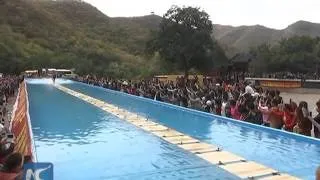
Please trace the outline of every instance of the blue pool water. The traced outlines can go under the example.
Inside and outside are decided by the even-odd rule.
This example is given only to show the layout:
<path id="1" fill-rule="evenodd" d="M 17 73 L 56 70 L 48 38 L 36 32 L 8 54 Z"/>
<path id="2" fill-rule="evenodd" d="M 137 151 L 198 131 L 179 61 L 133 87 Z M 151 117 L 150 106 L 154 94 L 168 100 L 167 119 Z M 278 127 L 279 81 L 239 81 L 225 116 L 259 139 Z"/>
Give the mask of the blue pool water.
<path id="1" fill-rule="evenodd" d="M 54 175 L 56 180 L 82 180 L 108 179 L 141 180 L 154 180 L 163 179 L 167 180 L 186 179 L 204 180 L 221 179 L 239 179 L 216 166 L 214 166 L 190 153 L 183 150 L 174 145 L 170 144 L 159 138 L 139 129 L 134 126 L 79 99 L 65 93 L 57 89 L 43 80 L 28 80 L 28 90 L 30 109 L 29 109 L 36 148 L 37 156 L 39 162 L 52 162 L 54 165 Z"/>
<path id="2" fill-rule="evenodd" d="M 119 106 L 148 117 L 153 120 L 166 125 L 186 134 L 188 134 L 196 138 L 219 146 L 226 150 L 242 156 L 248 160 L 252 160 L 283 172 L 291 174 L 304 179 L 314 179 L 315 170 L 320 164 L 320 141 L 274 130 L 269 128 L 260 127 L 253 125 L 194 111 L 150 100 L 113 91 L 76 82 L 65 84 L 66 87 Z"/>

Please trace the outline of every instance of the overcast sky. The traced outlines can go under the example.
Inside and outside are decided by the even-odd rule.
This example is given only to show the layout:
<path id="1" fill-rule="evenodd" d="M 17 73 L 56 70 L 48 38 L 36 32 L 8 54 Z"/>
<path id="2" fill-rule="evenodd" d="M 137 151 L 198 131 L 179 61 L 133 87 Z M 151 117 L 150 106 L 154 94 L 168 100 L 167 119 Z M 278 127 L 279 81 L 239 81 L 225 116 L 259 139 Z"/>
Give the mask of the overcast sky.
<path id="1" fill-rule="evenodd" d="M 196 6 L 201 8 L 207 12 L 211 16 L 211 20 L 216 24 L 231 25 L 237 26 L 242 25 L 254 25 L 258 24 L 273 28 L 280 29 L 286 28 L 289 25 L 299 20 L 303 20 L 320 23 L 320 0 L 83 0 L 90 3 L 95 6 L 107 15 L 113 17 L 123 17 L 149 15 L 152 11 L 161 16 L 173 5 L 186 6 Z"/>

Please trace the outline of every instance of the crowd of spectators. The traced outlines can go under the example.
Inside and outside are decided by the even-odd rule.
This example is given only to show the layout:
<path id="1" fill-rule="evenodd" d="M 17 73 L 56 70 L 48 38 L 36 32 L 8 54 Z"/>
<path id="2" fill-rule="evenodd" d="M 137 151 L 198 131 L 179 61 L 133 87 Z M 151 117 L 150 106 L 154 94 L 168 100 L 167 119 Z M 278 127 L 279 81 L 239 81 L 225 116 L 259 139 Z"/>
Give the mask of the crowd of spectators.
<path id="1" fill-rule="evenodd" d="M 5 77 L 0 77 L 0 135 L 0 179 L 22 179 L 22 166 L 24 161 L 24 157 L 19 153 L 14 153 L 14 149 L 15 143 L 13 134 L 9 131 L 10 121 L 11 117 L 8 111 L 8 107 L 13 105 L 9 103 L 9 99 L 15 96 L 19 86 L 19 78 L 15 76 L 7 76 Z"/>
<path id="2" fill-rule="evenodd" d="M 177 77 L 176 81 L 168 81 L 164 82 L 157 79 L 135 81 L 125 80 L 118 80 L 107 78 L 97 78 L 89 75 L 85 77 L 79 77 L 73 80 L 81 81 L 85 83 L 131 94 L 160 101 L 198 110 L 238 120 L 283 130 L 297 133 L 311 137 L 311 131 L 313 128 L 315 137 L 320 138 L 319 128 L 320 114 L 313 119 L 309 111 L 307 102 L 303 102 L 297 103 L 291 100 L 284 103 L 279 90 L 273 90 L 263 89 L 259 87 L 255 87 L 252 83 L 243 81 L 236 82 L 219 80 L 205 79 L 200 83 L 197 76 L 192 77 L 192 79 L 185 80 L 183 77 Z M 320 100 L 316 104 L 320 113 Z"/>

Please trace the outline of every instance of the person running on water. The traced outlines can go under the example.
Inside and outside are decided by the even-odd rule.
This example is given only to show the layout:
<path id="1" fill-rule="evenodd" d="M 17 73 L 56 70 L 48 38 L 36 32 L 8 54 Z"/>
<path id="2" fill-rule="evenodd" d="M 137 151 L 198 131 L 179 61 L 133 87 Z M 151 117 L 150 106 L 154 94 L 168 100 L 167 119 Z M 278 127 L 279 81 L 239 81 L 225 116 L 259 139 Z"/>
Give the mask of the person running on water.
<path id="1" fill-rule="evenodd" d="M 56 75 L 53 75 L 52 79 L 54 84 L 55 84 Z"/>

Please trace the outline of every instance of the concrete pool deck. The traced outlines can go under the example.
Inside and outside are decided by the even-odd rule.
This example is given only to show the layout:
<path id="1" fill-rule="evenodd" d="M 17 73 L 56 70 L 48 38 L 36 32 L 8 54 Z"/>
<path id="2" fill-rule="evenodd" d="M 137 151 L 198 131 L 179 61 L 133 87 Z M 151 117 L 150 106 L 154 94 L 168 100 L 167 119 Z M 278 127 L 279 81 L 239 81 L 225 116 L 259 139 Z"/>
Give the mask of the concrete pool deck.
<path id="1" fill-rule="evenodd" d="M 183 149 L 227 171 L 243 179 L 299 179 L 295 177 L 287 174 L 286 174 L 252 161 L 248 161 L 244 158 L 227 151 L 222 150 L 221 147 L 206 143 L 165 126 L 149 120 L 149 119 L 139 115 L 105 102 L 75 91 L 60 85 L 55 85 L 55 87 L 64 92 L 71 95 L 79 98 L 107 112 L 116 116 L 121 119 L 126 121 L 147 132 L 159 137 L 172 144 L 174 144 Z"/>

